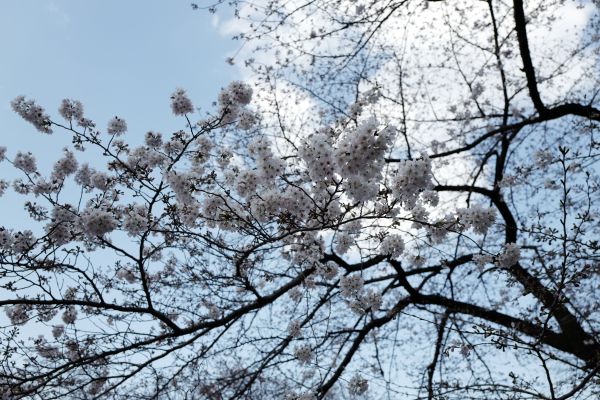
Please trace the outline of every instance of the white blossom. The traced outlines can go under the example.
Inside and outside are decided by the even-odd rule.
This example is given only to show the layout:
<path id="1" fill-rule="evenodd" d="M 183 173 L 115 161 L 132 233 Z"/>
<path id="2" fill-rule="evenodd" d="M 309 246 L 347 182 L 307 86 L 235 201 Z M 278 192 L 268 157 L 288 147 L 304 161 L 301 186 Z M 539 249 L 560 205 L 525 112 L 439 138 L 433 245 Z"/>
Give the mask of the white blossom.
<path id="1" fill-rule="evenodd" d="M 333 154 L 337 170 L 341 176 L 347 179 L 348 194 L 357 201 L 368 201 L 374 198 L 379 192 L 379 181 L 381 177 L 381 170 L 385 164 L 384 159 L 385 153 L 392 142 L 395 135 L 395 128 L 387 127 L 383 129 L 378 129 L 379 123 L 375 118 L 370 118 L 359 125 L 356 129 L 347 131 L 336 143 L 336 147 Z"/>
<path id="2" fill-rule="evenodd" d="M 284 400 L 316 400 L 317 398 L 314 392 L 308 392 L 300 394 L 297 393 L 292 391 L 288 393 L 284 396 Z"/>
<path id="3" fill-rule="evenodd" d="M 365 309 L 370 309 L 374 312 L 378 311 L 381 307 L 382 301 L 382 295 L 376 291 L 371 289 L 368 289 L 361 299 Z"/>
<path id="4" fill-rule="evenodd" d="M 30 193 L 32 188 L 31 186 L 32 185 L 27 183 L 21 179 L 17 179 L 13 181 L 13 185 L 12 186 L 14 191 L 19 194 L 26 195 Z"/>
<path id="5" fill-rule="evenodd" d="M 357 374 L 351 378 L 348 382 L 348 389 L 351 394 L 356 395 L 361 395 L 367 392 L 368 388 L 368 381 L 361 376 Z"/>
<path id="6" fill-rule="evenodd" d="M 34 156 L 30 152 L 26 153 L 18 152 L 13 162 L 14 166 L 29 174 L 36 172 L 37 170 L 36 162 Z"/>
<path id="7" fill-rule="evenodd" d="M 379 191 L 379 184 L 378 180 L 372 179 L 368 179 L 366 180 L 362 178 L 352 177 L 346 181 L 345 189 L 347 194 L 356 201 L 361 202 L 366 202 L 374 199 L 378 195 Z"/>
<path id="8" fill-rule="evenodd" d="M 110 186 L 110 179 L 105 173 L 97 171 L 92 171 L 89 175 L 89 181 L 91 186 L 102 191 L 106 191 Z"/>
<path id="9" fill-rule="evenodd" d="M 364 283 L 364 279 L 359 275 L 356 274 L 352 275 L 348 275 L 343 277 L 340 281 L 340 292 L 342 296 L 347 298 L 357 294 L 363 289 Z"/>
<path id="10" fill-rule="evenodd" d="M 393 258 L 398 258 L 404 251 L 405 246 L 404 241 L 401 236 L 394 234 L 385 237 L 381 243 L 380 248 L 380 253 L 391 256 Z"/>
<path id="11" fill-rule="evenodd" d="M 113 135 L 119 136 L 127 131 L 127 126 L 126 121 L 116 116 L 113 119 L 109 120 L 107 129 L 107 133 Z"/>
<path id="12" fill-rule="evenodd" d="M 483 268 L 486 264 L 489 264 L 493 262 L 493 257 L 489 255 L 485 254 L 475 254 L 477 255 L 473 255 L 473 261 L 479 268 Z"/>
<path id="13" fill-rule="evenodd" d="M 358 293 L 350 300 L 348 304 L 350 309 L 356 314 L 361 315 L 365 313 L 370 310 L 374 312 L 378 311 L 380 309 L 382 302 L 382 298 L 381 294 L 371 289 L 367 289 Z"/>
<path id="14" fill-rule="evenodd" d="M 432 175 L 431 164 L 429 158 L 421 158 L 412 160 L 405 160 L 399 166 L 392 183 L 392 191 L 395 197 L 400 200 L 407 209 L 411 209 L 415 207 L 420 193 L 424 191 L 432 188 Z"/>
<path id="15" fill-rule="evenodd" d="M 381 98 L 381 94 L 380 87 L 376 85 L 362 94 L 363 100 L 368 104 L 375 104 Z"/>
<path id="16" fill-rule="evenodd" d="M 62 316 L 62 320 L 67 324 L 72 324 L 76 321 L 77 317 L 77 311 L 75 307 L 73 306 L 68 306 L 66 310 L 64 312 Z"/>
<path id="17" fill-rule="evenodd" d="M 468 208 L 460 208 L 456 211 L 460 222 L 464 225 L 466 229 L 473 229 L 474 232 L 478 234 L 485 234 L 490 226 L 495 222 L 495 212 L 493 208 L 488 207 L 484 207 L 480 205 L 473 205 Z"/>
<path id="18" fill-rule="evenodd" d="M 163 151 L 168 155 L 172 157 L 174 157 L 178 155 L 183 151 L 184 147 L 184 145 L 181 140 L 180 140 L 176 138 L 172 138 L 172 139 L 168 141 L 163 144 Z"/>
<path id="19" fill-rule="evenodd" d="M 323 277 L 326 280 L 331 280 L 335 278 L 337 276 L 339 268 L 337 266 L 334 262 L 328 261 L 330 262 L 322 263 L 318 263 L 317 265 L 317 269 L 316 273 Z"/>
<path id="20" fill-rule="evenodd" d="M 44 322 L 48 322 L 54 318 L 58 312 L 58 310 L 54 308 L 50 307 L 42 307 L 44 306 L 37 308 L 37 315 L 40 321 Z"/>
<path id="21" fill-rule="evenodd" d="M 496 263 L 498 267 L 503 268 L 509 268 L 518 263 L 520 258 L 520 248 L 517 244 L 513 243 L 508 243 L 503 246 L 503 249 L 501 253 L 497 255 L 496 259 Z"/>
<path id="22" fill-rule="evenodd" d="M 84 128 L 93 128 L 97 125 L 91 120 L 86 118 L 80 118 L 77 123 L 80 126 Z"/>
<path id="23" fill-rule="evenodd" d="M 80 222 L 81 222 L 83 232 L 90 237 L 101 236 L 114 230 L 117 226 L 117 221 L 112 213 L 98 208 L 86 208 L 81 214 Z"/>
<path id="24" fill-rule="evenodd" d="M 80 167 L 78 171 L 76 172 L 75 177 L 75 182 L 80 185 L 84 187 L 92 186 L 91 185 L 91 175 L 92 171 L 87 163 L 83 163 Z"/>
<path id="25" fill-rule="evenodd" d="M 83 106 L 81 102 L 77 100 L 67 99 L 63 99 L 59 108 L 59 112 L 62 117 L 69 121 L 73 120 L 80 121 L 83 117 Z"/>
<path id="26" fill-rule="evenodd" d="M 12 248 L 13 240 L 13 236 L 10 231 L 3 227 L 0 227 L 0 249 L 7 250 L 11 250 Z"/>
<path id="27" fill-rule="evenodd" d="M 53 208 L 51 216 L 51 222 L 47 225 L 45 229 L 48 235 L 56 245 L 62 245 L 68 243 L 76 233 L 75 225 L 77 216 L 73 206 L 67 204 L 63 206 L 57 205 Z"/>
<path id="28" fill-rule="evenodd" d="M 296 287 L 295 287 L 290 290 L 287 293 L 287 294 L 293 302 L 298 302 L 302 299 L 303 295 L 302 291 Z"/>
<path id="29" fill-rule="evenodd" d="M 250 103 L 252 96 L 252 88 L 243 82 L 235 81 L 229 84 L 227 88 L 223 89 L 220 93 L 218 98 L 219 108 L 219 113 L 222 117 L 222 123 L 227 124 L 235 121 L 244 106 Z"/>
<path id="30" fill-rule="evenodd" d="M 300 362 L 305 364 L 309 362 L 311 360 L 312 356 L 312 350 L 310 346 L 305 344 L 299 346 L 294 349 L 294 357 L 300 361 Z"/>
<path id="31" fill-rule="evenodd" d="M 254 194 L 255 194 L 261 180 L 259 175 L 256 171 L 248 170 L 244 170 L 238 175 L 238 179 L 235 185 L 236 190 L 239 195 L 247 198 Z"/>
<path id="32" fill-rule="evenodd" d="M 128 208 L 124 214 L 123 221 L 123 229 L 131 236 L 135 236 L 147 230 L 149 225 L 148 223 L 147 214 L 148 211 L 146 207 L 142 205 L 133 205 Z"/>
<path id="33" fill-rule="evenodd" d="M 533 155 L 534 162 L 537 167 L 540 168 L 545 168 L 553 162 L 554 158 L 554 157 L 550 151 L 541 149 L 536 151 Z"/>
<path id="34" fill-rule="evenodd" d="M 241 105 L 246 105 L 250 103 L 252 96 L 253 91 L 251 87 L 247 84 L 240 81 L 233 81 L 228 85 L 227 89 L 232 101 Z"/>
<path id="35" fill-rule="evenodd" d="M 45 194 L 49 194 L 57 192 L 61 188 L 61 184 L 56 180 L 49 181 L 42 178 L 39 178 L 35 183 L 32 188 L 32 192 L 36 195 Z"/>
<path id="36" fill-rule="evenodd" d="M 292 320 L 289 324 L 287 328 L 287 331 L 290 336 L 294 338 L 300 337 L 301 332 L 302 324 L 300 320 Z"/>
<path id="37" fill-rule="evenodd" d="M 217 164 L 222 168 L 224 168 L 229 165 L 231 160 L 233 157 L 233 153 L 228 149 L 220 149 L 216 157 Z"/>
<path id="38" fill-rule="evenodd" d="M 2 179 L 0 179 L 0 196 L 2 196 L 4 195 L 6 190 L 10 185 L 9 181 Z"/>
<path id="39" fill-rule="evenodd" d="M 431 242 L 436 244 L 441 242 L 447 237 L 450 228 L 451 228 L 456 224 L 456 220 L 454 216 L 450 215 L 445 215 L 444 217 L 431 221 L 430 224 L 424 226 L 425 229 Z"/>
<path id="40" fill-rule="evenodd" d="M 186 91 L 178 87 L 171 96 L 171 106 L 172 112 L 176 115 L 184 115 L 193 112 L 194 109 L 191 100 L 187 96 Z"/>
<path id="41" fill-rule="evenodd" d="M 348 233 L 344 232 L 341 232 L 336 235 L 336 241 L 335 239 L 336 245 L 335 250 L 338 254 L 342 255 L 346 253 L 354 243 L 354 239 Z"/>
<path id="42" fill-rule="evenodd" d="M 203 135 L 203 136 L 198 137 L 195 141 L 195 143 L 197 147 L 197 151 L 203 153 L 207 155 L 210 153 L 214 146 L 214 144 L 212 140 L 207 137 Z"/>
<path id="43" fill-rule="evenodd" d="M 25 230 L 14 233 L 12 246 L 15 253 L 24 253 L 32 249 L 35 244 L 36 240 L 31 230 Z"/>
<path id="44" fill-rule="evenodd" d="M 11 103 L 12 109 L 24 119 L 34 125 L 38 131 L 49 134 L 52 133 L 50 117 L 46 114 L 43 108 L 38 105 L 32 100 L 26 100 L 24 96 L 17 96 Z"/>
<path id="45" fill-rule="evenodd" d="M 322 133 L 316 133 L 318 134 L 311 135 L 302 145 L 299 149 L 299 155 L 305 162 L 311 179 L 316 180 L 320 180 L 333 177 L 334 171 L 333 149 L 331 143 L 329 143 L 330 138 L 326 135 Z"/>
<path id="46" fill-rule="evenodd" d="M 470 354 L 471 350 L 471 347 L 468 345 L 464 344 L 460 346 L 460 353 L 463 357 L 467 358 Z"/>
<path id="47" fill-rule="evenodd" d="M 425 203 L 429 204 L 430 206 L 435 207 L 438 205 L 439 201 L 439 193 L 433 190 L 426 190 L 421 193 L 421 200 Z"/>
<path id="48" fill-rule="evenodd" d="M 169 171 L 164 177 L 166 181 L 169 185 L 176 196 L 178 202 L 184 205 L 189 204 L 193 202 L 192 189 L 192 182 L 193 174 L 188 173 L 184 172 L 179 172 Z"/>
<path id="49" fill-rule="evenodd" d="M 52 174 L 53 179 L 58 180 L 62 180 L 67 176 L 73 174 L 77 171 L 78 165 L 77 161 L 73 153 L 67 149 L 63 149 L 65 154 L 63 158 L 59 159 L 55 164 L 53 169 Z"/>
<path id="50" fill-rule="evenodd" d="M 252 112 L 248 110 L 242 110 L 238 115 L 238 120 L 237 127 L 243 130 L 248 130 L 252 128 L 256 125 L 257 119 L 256 115 Z"/>
<path id="51" fill-rule="evenodd" d="M 130 270 L 128 269 L 122 268 L 120 269 L 119 269 L 116 275 L 119 279 L 126 281 L 129 283 L 134 283 L 136 279 L 136 275 Z"/>
<path id="52" fill-rule="evenodd" d="M 17 304 L 15 305 L 5 307 L 5 312 L 12 324 L 17 325 L 22 325 L 28 321 L 30 308 L 27 304 Z"/>
<path id="53" fill-rule="evenodd" d="M 52 334 L 55 339 L 60 338 L 64 333 L 64 325 L 61 324 L 53 326 L 52 330 Z"/>
<path id="54" fill-rule="evenodd" d="M 360 100 L 358 101 L 353 103 L 348 107 L 347 114 L 349 118 L 355 119 L 362 113 L 364 104 Z"/>
<path id="55" fill-rule="evenodd" d="M 127 159 L 127 165 L 134 171 L 138 171 L 138 176 L 143 177 L 147 169 L 151 169 L 162 164 L 165 159 L 163 155 L 155 151 L 142 146 L 135 148 L 129 152 Z"/>
<path id="56" fill-rule="evenodd" d="M 208 306 L 207 304 L 208 314 L 209 318 L 216 320 L 222 317 L 222 313 L 218 306 L 214 304 L 209 304 Z"/>
<path id="57" fill-rule="evenodd" d="M 161 146 L 163 142 L 161 133 L 150 131 L 148 131 L 145 135 L 145 144 L 149 147 L 155 149 L 160 147 Z"/>

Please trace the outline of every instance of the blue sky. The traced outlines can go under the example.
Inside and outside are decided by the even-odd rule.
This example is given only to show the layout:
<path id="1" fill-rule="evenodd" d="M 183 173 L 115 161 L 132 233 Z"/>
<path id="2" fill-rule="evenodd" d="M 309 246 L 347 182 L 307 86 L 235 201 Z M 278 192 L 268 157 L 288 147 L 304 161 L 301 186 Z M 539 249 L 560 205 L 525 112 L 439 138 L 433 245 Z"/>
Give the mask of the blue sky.
<path id="1" fill-rule="evenodd" d="M 0 65 L 0 130 L 2 134 L 1 144 L 9 147 L 9 158 L 17 150 L 47 150 L 47 146 L 61 141 L 61 147 L 67 144 L 57 138 L 58 131 L 50 138 L 43 138 L 28 124 L 11 111 L 9 102 L 20 93 L 35 98 L 55 119 L 61 99 L 67 97 L 82 100 L 87 115 L 103 129 L 111 116 L 118 115 L 126 119 L 129 126 L 129 138 L 135 142 L 149 129 L 167 132 L 180 129 L 180 122 L 170 113 L 169 96 L 177 86 L 187 90 L 195 105 L 206 109 L 216 97 L 220 88 L 237 77 L 237 69 L 225 63 L 226 57 L 238 44 L 218 34 L 207 12 L 192 11 L 188 0 L 139 0 L 135 1 L 99 0 L 20 0 L 0 2 L 0 47 L 2 54 Z M 1 171 L 8 167 L 3 163 Z"/>
<path id="2" fill-rule="evenodd" d="M 155 130 L 166 134 L 184 128 L 184 120 L 171 114 L 169 98 L 175 88 L 181 87 L 187 90 L 195 106 L 206 110 L 216 98 L 220 89 L 239 76 L 239 70 L 224 61 L 240 45 L 219 34 L 207 12 L 193 11 L 188 0 L 144 0 L 128 1 L 106 0 L 20 0 L 16 1 L 0 1 L 0 113 L 0 145 L 8 148 L 7 157 L 13 159 L 17 151 L 31 151 L 36 156 L 40 170 L 47 170 L 61 155 L 61 149 L 70 144 L 70 135 L 56 128 L 53 135 L 41 134 L 11 110 L 9 101 L 21 94 L 36 99 L 56 121 L 63 121 L 57 111 L 62 98 L 73 98 L 83 102 L 86 116 L 95 121 L 100 129 L 105 130 L 107 121 L 117 114 L 127 121 L 129 129 L 125 139 L 133 144 L 140 143 L 146 131 Z M 26 199 L 9 191 L 0 201 L 3 224 L 13 227 L 28 225 L 21 206 Z M 0 179 L 20 176 L 9 163 L 0 163 Z M 87 152 L 78 156 L 80 162 L 92 156 Z"/>

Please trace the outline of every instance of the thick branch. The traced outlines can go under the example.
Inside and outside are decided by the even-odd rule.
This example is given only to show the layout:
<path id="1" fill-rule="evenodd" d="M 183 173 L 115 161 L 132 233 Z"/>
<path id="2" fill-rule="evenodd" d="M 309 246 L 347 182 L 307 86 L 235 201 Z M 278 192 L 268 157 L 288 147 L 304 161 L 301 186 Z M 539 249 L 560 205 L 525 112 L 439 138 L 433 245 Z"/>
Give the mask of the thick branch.
<path id="1" fill-rule="evenodd" d="M 412 299 L 413 303 L 418 304 L 440 305 L 444 307 L 449 311 L 455 313 L 460 313 L 474 316 L 510 329 L 514 329 L 529 336 L 540 339 L 544 343 L 559 350 L 573 355 L 582 360 L 587 362 L 588 366 L 594 366 L 598 361 L 598 357 L 600 354 L 600 347 L 592 342 L 588 344 L 573 339 L 569 333 L 556 333 L 544 327 L 501 313 L 497 311 L 488 309 L 472 304 L 454 300 L 437 295 L 419 295 Z"/>
<path id="2" fill-rule="evenodd" d="M 522 0 L 513 0 L 514 12 L 515 26 L 521 57 L 523 64 L 523 70 L 525 73 L 527 81 L 527 85 L 531 99 L 536 109 L 540 115 L 545 114 L 546 108 L 542 101 L 538 90 L 536 77 L 531 57 L 526 28 L 526 19 Z"/>
<path id="3" fill-rule="evenodd" d="M 592 338 L 583 329 L 574 315 L 569 311 L 565 305 L 555 301 L 557 295 L 553 291 L 548 289 L 536 278 L 532 275 L 518 262 L 507 270 L 525 289 L 536 297 L 548 310 L 552 310 L 554 318 L 558 322 L 563 334 L 567 335 L 572 343 L 578 343 L 580 355 L 587 352 L 585 343 L 590 342 Z M 444 186 L 440 185 L 435 188 L 439 191 L 461 191 L 478 193 L 488 197 L 497 208 L 505 222 L 505 243 L 516 243 L 517 239 L 518 226 L 508 206 L 504 201 L 499 191 L 472 186 Z M 581 359 L 589 361 L 589 352 L 586 358 Z"/>

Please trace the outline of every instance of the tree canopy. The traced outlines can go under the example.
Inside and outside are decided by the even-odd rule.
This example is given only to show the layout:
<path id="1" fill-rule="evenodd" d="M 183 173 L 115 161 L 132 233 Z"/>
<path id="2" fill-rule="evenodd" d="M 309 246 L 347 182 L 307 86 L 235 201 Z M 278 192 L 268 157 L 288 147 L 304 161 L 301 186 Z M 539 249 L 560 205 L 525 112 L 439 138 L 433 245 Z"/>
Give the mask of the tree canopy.
<path id="1" fill-rule="evenodd" d="M 60 130 L 71 136 L 50 172 L 38 169 L 35 155 L 0 147 L 0 160 L 20 171 L 20 178 L 0 181 L 0 189 L 17 191 L 37 229 L 9 226 L 0 228 L 0 342 L 0 393 L 4 398 L 251 399 L 597 399 L 600 394 L 600 277 L 600 104 L 600 6 L 597 1 L 550 1 L 274 0 L 253 3 L 237 1 L 193 5 L 197 12 L 235 13 L 227 28 L 241 44 L 239 53 L 228 61 L 242 68 L 247 80 L 232 82 L 215 96 L 214 109 L 200 119 L 184 88 L 172 92 L 173 132 L 146 132 L 141 146 L 131 139 L 145 134 L 128 131 L 124 109 L 107 123 L 96 123 L 75 99 L 64 99 L 54 117 L 32 99 L 16 96 L 11 108 L 44 135 Z"/>

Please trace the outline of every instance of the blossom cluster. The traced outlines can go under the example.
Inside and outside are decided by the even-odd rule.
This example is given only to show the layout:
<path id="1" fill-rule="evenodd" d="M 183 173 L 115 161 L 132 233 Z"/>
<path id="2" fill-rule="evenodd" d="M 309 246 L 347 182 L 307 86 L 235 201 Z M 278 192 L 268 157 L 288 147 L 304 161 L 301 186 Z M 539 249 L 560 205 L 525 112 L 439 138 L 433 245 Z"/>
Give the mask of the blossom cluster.
<path id="1" fill-rule="evenodd" d="M 186 94 L 185 90 L 178 88 L 171 96 L 171 106 L 172 112 L 176 115 L 184 115 L 193 112 L 194 109 L 191 101 Z"/>
<path id="2" fill-rule="evenodd" d="M 284 400 L 316 400 L 317 398 L 313 392 L 308 392 L 299 394 L 295 392 L 291 392 L 287 394 L 286 394 L 284 398 Z"/>
<path id="3" fill-rule="evenodd" d="M 219 115 L 221 116 L 223 124 L 230 124 L 237 120 L 238 120 L 238 127 L 242 129 L 248 129 L 254 124 L 255 119 L 250 112 L 245 107 L 251 102 L 253 91 L 249 85 L 239 81 L 233 81 L 224 89 L 220 93 L 218 98 L 219 110 Z"/>
<path id="4" fill-rule="evenodd" d="M 51 121 L 49 115 L 47 115 L 42 107 L 38 105 L 32 100 L 28 100 L 23 96 L 17 96 L 11 103 L 12 109 L 24 119 L 34 125 L 37 130 L 44 133 L 52 133 L 51 127 Z"/>
<path id="5" fill-rule="evenodd" d="M 348 389 L 351 394 L 356 395 L 361 395 L 367 392 L 368 388 L 368 381 L 358 374 L 354 376 L 348 381 Z"/>
<path id="6" fill-rule="evenodd" d="M 514 243 L 508 243 L 503 246 L 502 251 L 497 255 L 495 263 L 498 267 L 502 268 L 507 269 L 513 266 L 519 262 L 520 258 L 520 246 Z"/>
<path id="7" fill-rule="evenodd" d="M 68 176 L 73 174 L 77 171 L 78 167 L 78 163 L 75 158 L 74 153 L 68 150 L 69 149 L 64 149 L 64 157 L 58 160 L 55 164 L 52 173 L 52 179 L 59 181 L 64 179 Z"/>
<path id="8" fill-rule="evenodd" d="M 127 130 L 127 124 L 125 120 L 117 116 L 115 116 L 115 117 L 108 121 L 107 132 L 108 134 L 118 136 L 124 134 Z"/>
<path id="9" fill-rule="evenodd" d="M 16 305 L 5 307 L 4 310 L 11 323 L 15 325 L 21 325 L 27 322 L 30 317 L 29 312 L 31 311 L 31 307 L 25 304 L 16 304 Z"/>
<path id="10" fill-rule="evenodd" d="M 35 173 L 37 171 L 37 167 L 35 157 L 30 152 L 26 153 L 18 152 L 13 162 L 14 166 L 29 174 Z"/>
<path id="11" fill-rule="evenodd" d="M 379 191 L 379 183 L 381 179 L 381 173 L 384 163 L 384 155 L 392 143 L 396 132 L 393 127 L 386 127 L 378 130 L 379 123 L 376 119 L 371 118 L 359 125 L 356 129 L 348 131 L 338 140 L 334 155 L 336 161 L 338 173 L 347 180 L 346 187 L 348 195 L 356 201 L 365 202 L 371 200 L 376 197 Z"/>
<path id="12" fill-rule="evenodd" d="M 271 142 L 264 137 L 259 137 L 248 145 L 248 153 L 255 158 L 257 165 L 257 169 L 259 172 L 260 178 L 264 180 L 271 181 L 282 174 L 285 169 L 285 162 L 273 154 Z M 253 179 L 250 175 L 248 179 Z"/>
<path id="13" fill-rule="evenodd" d="M 292 320 L 289 324 L 287 328 L 287 332 L 291 337 L 296 338 L 300 336 L 301 334 L 301 330 L 302 326 L 301 321 L 297 320 Z"/>
<path id="14" fill-rule="evenodd" d="M 18 254 L 21 253 L 25 253 L 31 250 L 35 245 L 37 240 L 32 231 L 30 230 L 23 230 L 15 232 L 12 236 L 12 251 Z"/>
<path id="15" fill-rule="evenodd" d="M 310 346 L 306 344 L 304 344 L 299 346 L 294 349 L 294 356 L 299 362 L 304 364 L 309 363 L 311 359 L 313 354 L 312 350 Z"/>
<path id="16" fill-rule="evenodd" d="M 78 228 L 76 227 L 77 215 L 73 206 L 67 204 L 63 206 L 55 206 L 52 211 L 50 223 L 45 228 L 50 239 L 57 245 L 62 245 L 67 243 L 77 235 Z"/>
<path id="17" fill-rule="evenodd" d="M 195 174 L 191 172 L 185 172 L 167 171 L 164 176 L 165 181 L 167 182 L 176 196 L 179 203 L 186 204 L 190 204 L 194 202 L 192 185 Z"/>
<path id="18" fill-rule="evenodd" d="M 62 117 L 69 121 L 74 120 L 79 121 L 83 119 L 83 106 L 81 102 L 77 100 L 67 99 L 63 99 L 59 108 L 59 112 Z"/>
<path id="19" fill-rule="evenodd" d="M 140 234 L 147 230 L 149 226 L 148 217 L 148 211 L 146 206 L 140 205 L 135 204 L 128 207 L 124 215 L 122 228 L 131 236 L 135 236 Z"/>
<path id="20" fill-rule="evenodd" d="M 335 169 L 335 164 L 333 156 L 332 137 L 321 131 L 308 138 L 299 149 L 299 156 L 305 160 L 308 172 L 311 179 L 315 181 L 332 179 Z"/>
<path id="21" fill-rule="evenodd" d="M 359 243 L 365 230 L 359 218 L 355 218 L 352 203 L 362 203 L 364 212 L 393 217 L 397 215 L 392 209 L 396 199 L 426 224 L 428 216 L 424 206 L 436 206 L 440 198 L 432 188 L 432 167 L 428 157 L 403 161 L 390 176 L 391 199 L 383 175 L 386 154 L 392 147 L 397 131 L 373 118 L 361 119 L 361 110 L 371 99 L 356 105 L 356 118 L 350 123 L 323 128 L 300 143 L 295 154 L 287 158 L 267 135 L 235 132 L 251 140 L 243 141 L 244 151 L 219 141 L 212 130 L 221 129 L 226 135 L 233 127 L 248 129 L 256 124 L 256 118 L 247 108 L 252 96 L 252 88 L 240 82 L 233 82 L 219 95 L 219 112 L 213 121 L 205 120 L 165 138 L 158 132 L 147 132 L 142 145 L 132 148 L 119 137 L 127 131 L 127 123 L 117 116 L 108 122 L 107 132 L 113 136 L 109 140 L 92 131 L 90 142 L 107 141 L 105 155 L 115 153 L 107 173 L 77 162 L 74 153 L 67 149 L 52 169 L 48 180 L 37 173 L 33 182 L 19 184 L 24 193 L 45 194 L 58 193 L 65 179 L 71 176 L 90 198 L 79 206 L 55 203 L 48 211 L 45 240 L 53 246 L 63 246 L 71 242 L 83 242 L 86 249 L 114 245 L 108 234 L 118 229 L 134 238 L 143 235 L 150 242 L 157 236 L 168 247 L 174 243 L 184 248 L 195 239 L 178 237 L 201 226 L 207 228 L 206 237 L 217 247 L 242 253 L 251 244 L 244 240 L 247 233 L 254 238 L 276 238 L 277 255 L 286 266 L 314 268 L 314 272 L 306 277 L 299 286 L 287 292 L 294 303 L 306 298 L 304 290 L 318 290 L 321 280 L 333 285 L 342 269 L 333 262 L 323 262 L 327 240 L 322 228 L 327 223 L 336 233 L 329 243 L 338 255 L 345 255 Z M 352 312 L 362 316 L 378 312 L 383 304 L 382 292 L 374 284 L 364 284 L 370 276 L 346 272 L 339 280 L 339 297 Z M 0 245 L 5 252 L 26 252 L 36 245 L 36 239 L 30 231 L 14 232 L 0 229 Z M 115 267 L 112 285 L 129 290 L 142 279 L 131 264 L 120 264 Z M 394 259 L 401 257 L 405 250 L 405 242 L 400 235 L 391 233 L 382 238 L 380 245 L 374 251 Z M 482 230 L 486 220 L 484 211 L 474 208 L 458 211 L 462 223 L 476 230 Z M 171 97 L 171 109 L 177 116 L 193 112 L 193 106 L 183 89 L 177 89 Z M 69 121 L 83 119 L 83 107 L 77 100 L 64 100 L 58 112 Z M 159 272 L 147 273 L 148 282 L 175 282 L 180 271 L 172 264 Z M 315 360 L 314 348 L 304 342 L 292 350 L 294 358 L 304 364 Z M 35 160 L 30 153 L 18 153 L 14 165 L 28 173 L 38 172 Z M 235 272 L 254 285 L 256 260 L 240 262 Z M 72 307 L 62 308 L 60 335 L 64 335 L 64 327 L 76 323 L 79 309 Z M 368 382 L 357 375 L 349 382 L 348 389 L 355 396 L 367 392 Z M 226 311 L 220 305 L 207 300 L 203 304 L 210 319 L 218 320 Z M 287 331 L 291 339 L 303 340 L 302 320 L 290 321 Z M 27 307 L 8 308 L 12 320 L 19 322 L 30 317 Z M 37 350 L 44 357 L 54 354 L 52 349 L 41 340 Z M 121 198 L 124 189 L 135 189 L 135 202 Z M 259 292 L 271 283 L 272 277 L 266 277 L 255 286 Z M 441 236 L 445 225 L 434 225 L 430 231 Z M 239 243 L 225 244 L 227 235 L 241 239 Z M 142 253 L 144 258 L 153 251 L 147 248 Z M 311 393 L 291 398 L 311 398 Z M 157 205 L 148 204 L 153 197 Z M 344 219 L 351 214 L 354 221 Z M 283 236 L 279 230 L 289 229 Z M 162 213 L 160 218 L 151 214 Z"/>
<path id="22" fill-rule="evenodd" d="M 109 211 L 98 208 L 87 208 L 80 214 L 81 227 L 84 234 L 91 237 L 102 236 L 116 229 L 118 222 L 113 213 Z"/>
<path id="23" fill-rule="evenodd" d="M 354 274 L 355 275 L 350 275 L 343 277 L 340 281 L 340 291 L 341 295 L 345 297 L 350 297 L 359 294 L 362 290 L 364 286 L 364 280 L 360 275 Z"/>
<path id="24" fill-rule="evenodd" d="M 384 163 L 384 155 L 391 145 L 396 133 L 395 129 L 391 126 L 380 128 L 379 122 L 374 118 L 370 118 L 358 124 L 356 128 L 347 128 L 339 135 L 335 130 L 324 128 L 306 139 L 299 150 L 299 154 L 305 162 L 308 174 L 315 181 L 324 180 L 332 183 L 336 177 L 344 178 L 346 194 L 356 201 L 365 202 L 372 200 L 378 195 L 380 188 L 381 173 Z"/>
<path id="25" fill-rule="evenodd" d="M 64 312 L 62 316 L 62 320 L 67 324 L 72 324 L 76 321 L 77 317 L 77 309 L 73 306 L 68 306 L 66 310 Z"/>
<path id="26" fill-rule="evenodd" d="M 378 310 L 381 306 L 382 300 L 381 294 L 372 289 L 364 289 L 364 279 L 360 276 L 355 274 L 353 275 L 347 275 L 340 280 L 340 294 L 348 301 L 348 305 L 351 310 L 357 314 L 361 315 L 370 310 L 374 312 Z"/>
<path id="27" fill-rule="evenodd" d="M 474 232 L 478 234 L 485 234 L 496 219 L 494 208 L 486 207 L 479 205 L 473 205 L 468 208 L 459 208 L 456 212 L 460 223 L 467 229 L 473 229 Z"/>
<path id="28" fill-rule="evenodd" d="M 340 254 L 341 255 L 345 254 L 351 247 L 354 244 L 354 240 L 352 236 L 346 232 L 340 232 L 340 233 L 336 235 L 336 239 L 335 240 L 336 244 L 335 249 L 336 253 Z"/>
<path id="29" fill-rule="evenodd" d="M 380 253 L 391 256 L 393 258 L 398 258 L 404 251 L 405 246 L 404 241 L 400 235 L 392 234 L 394 235 L 389 235 L 385 237 L 381 243 L 380 249 Z"/>
<path id="30" fill-rule="evenodd" d="M 412 209 L 416 206 L 419 199 L 420 194 L 433 187 L 432 177 L 433 179 L 431 161 L 427 156 L 419 159 L 407 160 L 403 161 L 398 168 L 391 183 L 391 188 L 392 192 L 397 199 L 401 201 L 405 208 Z"/>

